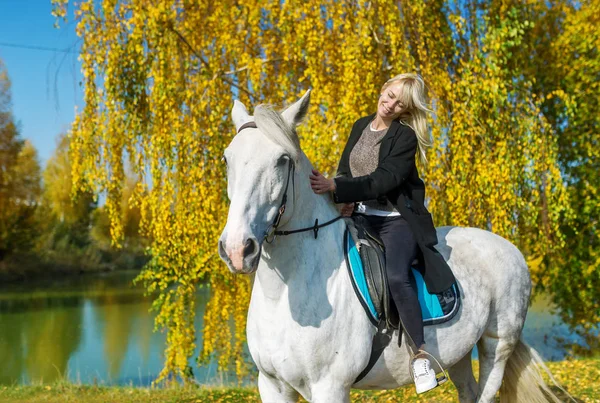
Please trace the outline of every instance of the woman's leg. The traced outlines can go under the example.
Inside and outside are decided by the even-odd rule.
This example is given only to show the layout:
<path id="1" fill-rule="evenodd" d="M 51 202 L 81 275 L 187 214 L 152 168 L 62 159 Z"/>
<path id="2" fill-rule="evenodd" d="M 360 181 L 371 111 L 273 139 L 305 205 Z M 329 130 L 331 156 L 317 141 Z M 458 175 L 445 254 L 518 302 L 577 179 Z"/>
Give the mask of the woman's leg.
<path id="1" fill-rule="evenodd" d="M 414 343 L 413 350 L 415 354 L 424 344 L 424 335 L 421 308 L 418 299 L 416 288 L 411 270 L 411 265 L 417 254 L 417 243 L 411 229 L 405 219 L 401 216 L 391 217 L 380 217 L 368 216 L 368 221 L 381 237 L 386 249 L 386 269 L 391 293 L 406 331 Z"/>

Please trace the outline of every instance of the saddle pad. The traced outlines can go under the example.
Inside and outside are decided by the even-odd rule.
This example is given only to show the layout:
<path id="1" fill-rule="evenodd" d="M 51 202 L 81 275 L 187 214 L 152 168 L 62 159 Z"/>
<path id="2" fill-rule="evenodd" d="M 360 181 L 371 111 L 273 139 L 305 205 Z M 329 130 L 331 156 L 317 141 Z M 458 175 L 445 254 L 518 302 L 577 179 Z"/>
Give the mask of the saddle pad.
<path id="1" fill-rule="evenodd" d="M 441 294 L 430 294 L 427 290 L 424 280 L 420 272 L 416 269 L 412 268 L 417 287 L 419 301 L 421 306 L 424 325 L 435 325 L 449 320 L 458 312 L 460 298 L 458 298 L 458 292 L 455 284 L 448 290 Z M 347 236 L 345 248 L 344 248 L 349 266 L 350 277 L 357 295 L 363 307 L 373 323 L 378 323 L 382 314 L 376 310 L 371 294 L 370 296 L 365 274 L 359 251 L 351 236 Z"/>

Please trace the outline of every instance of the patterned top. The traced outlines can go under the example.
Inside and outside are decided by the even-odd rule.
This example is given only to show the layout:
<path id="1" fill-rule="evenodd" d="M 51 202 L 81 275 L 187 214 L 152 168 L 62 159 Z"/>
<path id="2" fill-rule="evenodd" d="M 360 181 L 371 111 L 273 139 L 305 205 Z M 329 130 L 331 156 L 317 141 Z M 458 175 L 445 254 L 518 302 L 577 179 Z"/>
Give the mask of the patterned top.
<path id="1" fill-rule="evenodd" d="M 370 122 L 364 130 L 355 146 L 352 150 L 349 157 L 349 165 L 352 176 L 356 177 L 368 175 L 375 171 L 378 165 L 379 157 L 380 144 L 387 132 L 388 128 L 380 130 L 372 130 Z M 365 207 L 390 212 L 398 212 L 388 199 L 387 204 L 381 204 L 376 200 L 362 201 L 362 203 Z"/>

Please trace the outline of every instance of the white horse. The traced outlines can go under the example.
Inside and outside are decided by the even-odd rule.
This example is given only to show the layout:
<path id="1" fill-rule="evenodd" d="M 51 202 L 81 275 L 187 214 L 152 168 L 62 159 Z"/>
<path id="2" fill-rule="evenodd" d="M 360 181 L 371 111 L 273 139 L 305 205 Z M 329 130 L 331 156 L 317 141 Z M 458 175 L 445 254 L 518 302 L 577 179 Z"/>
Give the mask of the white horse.
<path id="1" fill-rule="evenodd" d="M 343 245 L 344 221 L 340 220 L 320 229 L 316 240 L 312 230 L 273 239 L 273 223 L 280 218 L 279 229 L 291 230 L 312 227 L 316 218 L 322 223 L 340 215 L 329 196 L 312 193 L 308 178 L 312 165 L 300 148 L 295 128 L 307 111 L 310 96 L 308 91 L 303 97 L 280 114 L 265 106 L 256 107 L 254 116 L 250 116 L 242 103 L 235 101 L 232 114 L 238 133 L 225 151 L 230 206 L 226 225 L 219 241 L 219 254 L 233 273 L 255 274 L 247 322 L 247 340 L 250 353 L 259 370 L 258 387 L 263 402 L 296 402 L 299 394 L 310 402 L 349 402 L 350 389 L 390 389 L 413 383 L 408 364 L 411 357 L 405 342 L 398 348 L 397 332 L 371 371 L 357 383 L 353 382 L 367 365 L 376 328 L 369 321 L 353 289 L 344 258 Z M 542 381 L 538 367 L 546 368 L 536 352 L 520 339 L 528 307 L 531 285 L 527 265 L 520 251 L 506 239 L 487 231 L 474 228 L 444 227 L 436 230 L 439 242 L 436 246 L 454 272 L 460 290 L 462 305 L 457 315 L 446 323 L 425 328 L 426 349 L 446 367 L 462 402 L 492 402 L 500 387 L 502 401 L 517 402 L 559 401 Z M 471 353 L 477 344 L 480 362 L 479 385 L 474 379 L 471 363 Z M 285 196 L 285 211 L 278 215 Z"/>

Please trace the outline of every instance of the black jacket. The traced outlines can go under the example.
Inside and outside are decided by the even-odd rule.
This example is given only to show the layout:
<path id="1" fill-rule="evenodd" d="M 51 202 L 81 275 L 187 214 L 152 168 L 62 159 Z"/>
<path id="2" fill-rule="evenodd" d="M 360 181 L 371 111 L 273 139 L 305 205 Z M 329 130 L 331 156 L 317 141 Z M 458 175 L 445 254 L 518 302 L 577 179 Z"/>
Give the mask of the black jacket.
<path id="1" fill-rule="evenodd" d="M 421 268 L 429 293 L 440 293 L 448 289 L 455 281 L 451 270 L 439 252 L 433 247 L 438 241 L 431 215 L 424 206 L 425 192 L 424 183 L 419 177 L 415 162 L 418 143 L 416 133 L 408 126 L 403 124 L 397 119 L 392 122 L 380 145 L 378 168 L 369 175 L 353 178 L 349 166 L 349 156 L 365 128 L 374 118 L 375 114 L 360 118 L 354 124 L 340 160 L 335 180 L 336 188 L 333 199 L 337 203 L 347 203 L 377 199 L 384 203 L 386 198 L 392 203 L 406 220 L 414 234 L 420 250 Z"/>

